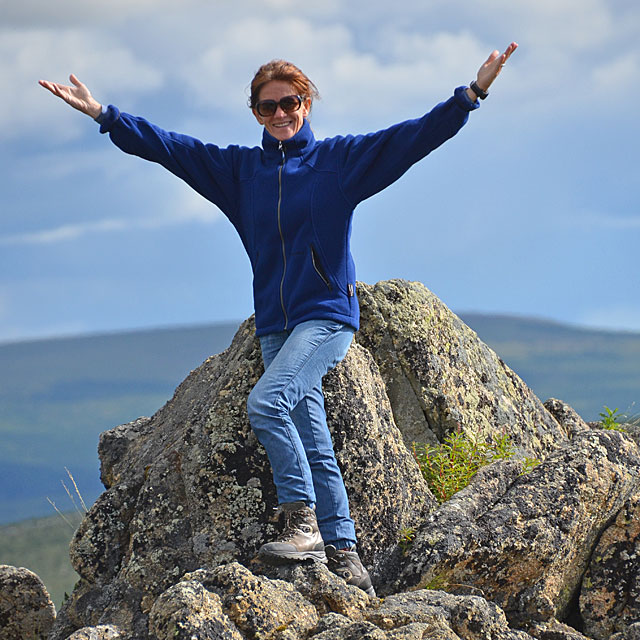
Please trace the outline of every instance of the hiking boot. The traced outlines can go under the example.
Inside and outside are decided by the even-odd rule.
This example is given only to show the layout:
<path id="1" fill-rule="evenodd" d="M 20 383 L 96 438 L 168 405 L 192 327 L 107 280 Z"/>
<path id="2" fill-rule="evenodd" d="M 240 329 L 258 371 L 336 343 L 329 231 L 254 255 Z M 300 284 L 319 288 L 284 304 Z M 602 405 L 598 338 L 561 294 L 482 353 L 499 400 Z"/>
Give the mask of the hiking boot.
<path id="1" fill-rule="evenodd" d="M 355 545 L 348 550 L 338 550 L 334 545 L 326 545 L 325 552 L 328 559 L 328 568 L 333 572 L 344 579 L 350 585 L 356 586 L 363 590 L 370 596 L 375 597 L 376 593 L 372 585 L 370 577 L 366 569 L 363 565 L 356 551 Z"/>
<path id="2" fill-rule="evenodd" d="M 300 561 L 310 559 L 325 563 L 327 562 L 323 541 L 318 528 L 315 511 L 303 502 L 282 503 L 278 509 L 281 515 L 284 515 L 285 524 L 284 529 L 275 541 L 262 545 L 259 551 L 258 558 L 268 564 L 275 565 L 284 564 L 293 561 Z"/>

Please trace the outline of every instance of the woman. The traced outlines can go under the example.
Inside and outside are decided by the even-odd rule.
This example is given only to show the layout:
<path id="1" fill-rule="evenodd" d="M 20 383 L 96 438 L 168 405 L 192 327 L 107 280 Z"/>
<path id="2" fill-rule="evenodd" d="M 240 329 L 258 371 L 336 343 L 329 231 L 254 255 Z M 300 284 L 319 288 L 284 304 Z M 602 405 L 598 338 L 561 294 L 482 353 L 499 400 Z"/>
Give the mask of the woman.
<path id="1" fill-rule="evenodd" d="M 355 289 L 355 269 L 349 248 L 352 215 L 357 204 L 396 181 L 409 167 L 452 136 L 465 124 L 469 112 L 476 108 L 518 44 L 513 43 L 501 54 L 495 50 L 481 67 L 470 87 L 458 87 L 451 98 L 419 119 L 404 122 L 366 136 L 340 136 L 316 142 L 307 120 L 318 91 L 308 77 L 292 64 L 278 59 L 260 67 L 251 84 L 250 108 L 263 129 L 262 147 L 248 148 L 232 146 L 223 149 L 180 134 L 167 132 L 144 120 L 121 112 L 114 106 L 103 107 L 73 74 L 71 87 L 42 80 L 40 84 L 73 107 L 94 118 L 121 150 L 163 165 L 220 208 L 237 229 L 252 264 L 256 330 L 261 345 L 265 371 L 248 398 L 248 412 L 252 428 L 269 455 L 281 510 L 285 517 L 285 529 L 275 541 L 262 545 L 259 556 L 272 564 L 311 559 L 327 562 L 332 570 L 373 596 L 370 579 L 357 554 L 355 531 L 340 470 L 337 465 L 326 420 L 321 384 L 322 377 L 345 356 L 360 321 Z"/>

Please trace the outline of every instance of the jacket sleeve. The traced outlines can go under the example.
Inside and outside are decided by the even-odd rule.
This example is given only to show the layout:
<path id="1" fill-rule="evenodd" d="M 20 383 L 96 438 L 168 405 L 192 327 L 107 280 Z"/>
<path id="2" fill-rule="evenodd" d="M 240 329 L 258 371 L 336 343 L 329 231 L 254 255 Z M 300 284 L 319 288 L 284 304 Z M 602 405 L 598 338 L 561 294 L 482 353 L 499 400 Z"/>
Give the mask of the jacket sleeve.
<path id="1" fill-rule="evenodd" d="M 479 107 L 479 101 L 473 102 L 468 98 L 464 87 L 458 87 L 451 98 L 435 107 L 421 118 L 400 123 L 384 130 L 366 135 L 344 137 L 340 139 L 339 160 L 339 168 L 343 193 L 353 206 L 387 187 L 402 176 L 410 167 L 457 133 L 467 120 L 469 112 Z"/>
<path id="2" fill-rule="evenodd" d="M 206 144 L 195 138 L 177 133 L 165 131 L 144 119 L 121 112 L 113 105 L 109 105 L 105 113 L 98 119 L 101 133 L 108 133 L 113 143 L 126 153 L 160 164 L 185 182 L 204 197 L 215 204 L 233 221 L 236 198 L 234 197 L 236 186 L 233 169 L 234 159 L 234 148 L 220 148 L 212 144 Z"/>

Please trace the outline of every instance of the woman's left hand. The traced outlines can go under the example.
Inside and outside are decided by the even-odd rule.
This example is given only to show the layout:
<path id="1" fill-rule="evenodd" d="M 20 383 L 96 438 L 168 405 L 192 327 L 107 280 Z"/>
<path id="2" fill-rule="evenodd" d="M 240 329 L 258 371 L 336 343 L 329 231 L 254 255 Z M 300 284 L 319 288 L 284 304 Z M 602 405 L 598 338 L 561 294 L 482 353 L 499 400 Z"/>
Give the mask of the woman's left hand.
<path id="1" fill-rule="evenodd" d="M 499 74 L 509 58 L 519 45 L 513 41 L 502 54 L 497 50 L 493 51 L 478 71 L 476 81 L 479 88 L 486 92 Z M 475 101 L 477 95 L 469 88 L 468 91 L 471 99 Z"/>

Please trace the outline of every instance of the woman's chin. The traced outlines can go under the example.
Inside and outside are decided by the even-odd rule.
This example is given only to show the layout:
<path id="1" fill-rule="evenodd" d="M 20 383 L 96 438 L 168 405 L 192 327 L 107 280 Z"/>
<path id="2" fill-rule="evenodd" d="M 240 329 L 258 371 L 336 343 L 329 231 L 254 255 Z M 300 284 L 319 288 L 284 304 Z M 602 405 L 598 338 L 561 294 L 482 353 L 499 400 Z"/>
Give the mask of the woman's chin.
<path id="1" fill-rule="evenodd" d="M 293 137 L 296 132 L 294 128 L 290 126 L 286 127 L 279 128 L 275 127 L 269 127 L 268 130 L 271 135 L 276 139 L 280 141 L 285 141 Z"/>

